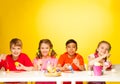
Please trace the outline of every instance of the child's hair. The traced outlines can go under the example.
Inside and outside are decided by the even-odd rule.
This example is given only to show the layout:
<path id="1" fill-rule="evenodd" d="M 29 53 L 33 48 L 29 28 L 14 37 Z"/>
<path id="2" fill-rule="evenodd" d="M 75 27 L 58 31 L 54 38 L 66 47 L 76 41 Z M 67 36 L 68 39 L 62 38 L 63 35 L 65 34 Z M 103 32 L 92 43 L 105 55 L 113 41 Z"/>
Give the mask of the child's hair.
<path id="1" fill-rule="evenodd" d="M 100 41 L 98 44 L 97 48 L 103 43 L 105 43 L 109 45 L 109 48 L 108 53 L 111 49 L 111 44 L 109 42 L 102 40 L 104 41 Z M 97 53 L 97 50 L 96 51 Z"/>
<path id="2" fill-rule="evenodd" d="M 12 46 L 13 45 L 22 47 L 22 41 L 21 40 L 17 38 L 13 38 L 10 42 L 10 49 Z"/>
<path id="3" fill-rule="evenodd" d="M 77 43 L 74 39 L 70 39 L 66 42 L 66 46 L 70 43 L 75 43 L 76 45 L 76 50 L 78 47 L 77 48 Z"/>
<path id="4" fill-rule="evenodd" d="M 38 48 L 38 52 L 36 53 L 37 57 L 38 58 L 42 58 L 42 55 L 40 49 L 42 43 L 48 44 L 50 46 L 50 50 L 49 53 L 50 51 L 49 55 L 52 57 L 55 57 L 56 55 L 56 53 L 53 49 L 53 45 L 49 39 L 44 39 L 40 40 Z"/>

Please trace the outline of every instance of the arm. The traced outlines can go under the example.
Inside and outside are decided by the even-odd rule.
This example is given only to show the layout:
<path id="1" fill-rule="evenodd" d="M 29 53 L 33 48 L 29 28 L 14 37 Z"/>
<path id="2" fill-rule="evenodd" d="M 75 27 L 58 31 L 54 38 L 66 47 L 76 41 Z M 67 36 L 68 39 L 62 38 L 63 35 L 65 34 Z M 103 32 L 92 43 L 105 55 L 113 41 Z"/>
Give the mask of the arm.
<path id="1" fill-rule="evenodd" d="M 31 67 L 25 67 L 24 65 L 23 69 L 27 71 L 32 71 L 33 69 L 32 65 Z"/>
<path id="2" fill-rule="evenodd" d="M 73 61 L 73 63 L 80 69 L 78 70 L 84 71 L 85 70 L 83 58 L 80 56 L 79 58 L 75 58 Z"/>
<path id="3" fill-rule="evenodd" d="M 90 65 L 94 65 L 95 62 L 101 62 L 101 60 L 107 57 L 109 57 L 109 53 L 105 53 L 107 54 L 103 54 L 102 56 L 98 56 L 96 59 L 95 56 L 92 55 L 88 56 L 89 65 L 92 66 Z"/>
<path id="4" fill-rule="evenodd" d="M 34 65 L 33 70 L 38 70 L 38 64 L 37 66 L 38 60 L 35 58 L 33 61 L 33 67 Z"/>
<path id="5" fill-rule="evenodd" d="M 103 68 L 105 70 L 111 70 L 112 68 L 112 64 L 108 59 L 105 63 L 104 61 Z"/>
<path id="6" fill-rule="evenodd" d="M 22 70 L 29 71 L 33 70 L 33 66 L 24 66 L 23 64 L 19 63 L 19 65 L 15 67 L 19 70 Z"/>
<path id="7" fill-rule="evenodd" d="M 84 65 L 80 65 L 78 66 L 79 70 L 84 71 L 85 69 Z"/>
<path id="8" fill-rule="evenodd" d="M 41 59 L 37 59 L 39 60 L 35 59 L 33 65 L 34 65 L 34 69 L 32 70 L 41 70 L 41 68 L 42 64 L 43 64 Z"/>
<path id="9" fill-rule="evenodd" d="M 33 64 L 30 59 L 26 54 L 21 54 L 20 59 L 20 60 L 24 60 L 20 62 L 20 66 L 18 66 L 18 69 L 22 69 L 28 71 L 34 70 L 33 69 Z"/>
<path id="10" fill-rule="evenodd" d="M 64 66 L 60 66 L 62 65 L 60 64 L 57 65 L 57 69 L 60 69 L 62 71 L 69 71 L 69 67 L 70 65 L 71 64 L 68 63 L 64 64 Z"/>
<path id="11" fill-rule="evenodd" d="M 57 67 L 57 69 L 60 69 L 61 71 L 65 71 L 65 67 L 66 65 L 64 63 L 65 56 L 63 55 L 61 55 L 58 60 Z"/>
<path id="12" fill-rule="evenodd" d="M 0 70 L 5 70 L 3 66 L 7 55 L 5 54 L 0 54 Z"/>

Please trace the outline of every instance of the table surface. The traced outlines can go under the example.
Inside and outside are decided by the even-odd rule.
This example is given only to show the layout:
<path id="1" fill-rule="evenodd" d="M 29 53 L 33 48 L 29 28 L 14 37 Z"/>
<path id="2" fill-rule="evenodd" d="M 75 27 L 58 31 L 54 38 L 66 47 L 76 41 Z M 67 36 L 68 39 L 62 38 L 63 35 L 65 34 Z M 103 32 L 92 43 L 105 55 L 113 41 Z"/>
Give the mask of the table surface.
<path id="1" fill-rule="evenodd" d="M 88 71 L 74 71 L 74 73 L 62 73 L 62 75 L 58 77 L 46 77 L 43 72 L 39 71 L 32 71 L 16 72 L 12 71 L 8 72 L 8 73 L 4 71 L 0 71 L 0 82 L 11 82 L 15 81 L 14 82 L 18 81 L 22 82 L 27 81 L 32 81 L 30 82 L 34 81 L 32 82 L 37 81 L 55 81 L 59 82 L 64 81 L 107 81 L 116 82 L 120 82 L 120 64 L 116 65 L 114 65 L 113 68 L 113 70 L 109 71 L 104 71 L 104 74 L 102 76 L 98 76 L 90 75 L 89 76 Z"/>

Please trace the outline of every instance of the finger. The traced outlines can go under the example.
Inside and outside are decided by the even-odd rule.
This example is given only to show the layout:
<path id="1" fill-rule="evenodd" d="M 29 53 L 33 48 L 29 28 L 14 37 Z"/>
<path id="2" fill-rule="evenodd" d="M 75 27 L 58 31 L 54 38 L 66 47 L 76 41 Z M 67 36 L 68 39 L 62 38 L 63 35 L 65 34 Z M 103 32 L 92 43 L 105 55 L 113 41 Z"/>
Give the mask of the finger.
<path id="1" fill-rule="evenodd" d="M 16 66 L 16 69 L 20 70 L 20 67 L 18 66 Z"/>
<path id="2" fill-rule="evenodd" d="M 19 63 L 19 66 L 25 66 L 23 64 Z"/>

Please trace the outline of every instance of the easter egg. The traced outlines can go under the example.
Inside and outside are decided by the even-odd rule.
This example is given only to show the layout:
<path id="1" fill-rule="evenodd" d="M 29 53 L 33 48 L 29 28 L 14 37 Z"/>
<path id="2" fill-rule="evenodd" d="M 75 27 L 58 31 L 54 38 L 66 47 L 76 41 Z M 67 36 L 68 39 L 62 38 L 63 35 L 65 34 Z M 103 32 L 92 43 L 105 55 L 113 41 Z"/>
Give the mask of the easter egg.
<path id="1" fill-rule="evenodd" d="M 15 62 L 15 66 L 19 66 L 19 62 Z"/>

